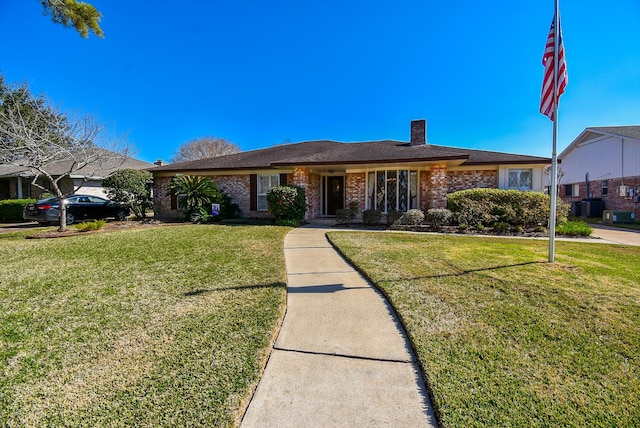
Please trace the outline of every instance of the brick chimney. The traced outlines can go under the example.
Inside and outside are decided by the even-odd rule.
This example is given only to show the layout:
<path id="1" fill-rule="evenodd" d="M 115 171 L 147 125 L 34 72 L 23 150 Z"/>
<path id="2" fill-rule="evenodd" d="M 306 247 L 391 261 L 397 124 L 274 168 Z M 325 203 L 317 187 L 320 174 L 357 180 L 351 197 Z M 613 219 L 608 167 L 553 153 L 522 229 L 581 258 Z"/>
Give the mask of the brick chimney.
<path id="1" fill-rule="evenodd" d="M 154 165 L 159 166 L 163 166 L 164 164 L 164 162 L 160 159 L 159 159 L 154 162 Z"/>
<path id="2" fill-rule="evenodd" d="M 420 145 L 426 145 L 426 120 L 421 119 L 419 120 L 415 120 L 411 121 L 411 133 L 410 144 L 411 146 Z"/>

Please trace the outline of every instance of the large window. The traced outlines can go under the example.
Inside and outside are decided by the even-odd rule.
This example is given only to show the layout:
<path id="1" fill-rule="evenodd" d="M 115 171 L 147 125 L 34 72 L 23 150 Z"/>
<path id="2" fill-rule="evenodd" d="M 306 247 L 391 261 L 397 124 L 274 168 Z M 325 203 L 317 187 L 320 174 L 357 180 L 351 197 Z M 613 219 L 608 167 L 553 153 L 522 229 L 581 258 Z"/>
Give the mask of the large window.
<path id="1" fill-rule="evenodd" d="M 257 207 L 259 211 L 264 211 L 268 210 L 268 206 L 266 197 L 267 193 L 271 188 L 279 186 L 279 174 L 273 174 L 269 175 L 257 175 Z"/>
<path id="2" fill-rule="evenodd" d="M 532 190 L 532 181 L 533 169 L 508 169 L 508 189 L 527 190 Z"/>
<path id="3" fill-rule="evenodd" d="M 367 172 L 367 208 L 377 209 L 383 212 L 387 212 L 395 210 L 405 212 L 411 209 L 418 208 L 418 175 L 417 171 L 401 170 L 381 170 Z"/>

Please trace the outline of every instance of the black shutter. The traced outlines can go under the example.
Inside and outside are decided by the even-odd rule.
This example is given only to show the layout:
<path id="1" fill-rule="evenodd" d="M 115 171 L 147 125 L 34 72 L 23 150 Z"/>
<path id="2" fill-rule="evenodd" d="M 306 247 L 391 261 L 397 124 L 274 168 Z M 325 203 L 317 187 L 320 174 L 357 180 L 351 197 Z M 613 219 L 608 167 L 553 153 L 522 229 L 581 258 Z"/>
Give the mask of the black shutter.
<path id="1" fill-rule="evenodd" d="M 170 199 L 170 209 L 174 211 L 177 210 L 177 197 L 175 194 L 171 194 Z"/>
<path id="2" fill-rule="evenodd" d="M 285 173 L 281 174 L 280 173 L 279 184 L 280 185 L 282 186 L 287 184 L 287 174 Z"/>
<path id="3" fill-rule="evenodd" d="M 257 211 L 257 174 L 251 174 L 250 177 L 250 211 Z"/>

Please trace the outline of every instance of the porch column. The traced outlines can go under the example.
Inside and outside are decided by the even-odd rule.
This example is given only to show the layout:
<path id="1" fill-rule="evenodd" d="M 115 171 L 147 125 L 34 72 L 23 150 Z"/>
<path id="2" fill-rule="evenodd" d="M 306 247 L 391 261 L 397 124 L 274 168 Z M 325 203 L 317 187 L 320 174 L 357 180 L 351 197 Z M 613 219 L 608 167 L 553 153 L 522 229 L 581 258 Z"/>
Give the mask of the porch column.
<path id="1" fill-rule="evenodd" d="M 429 195 L 429 206 L 426 208 L 446 208 L 447 182 L 447 164 L 443 162 L 444 163 L 438 163 L 431 165 L 429 181 L 430 190 Z"/>
<path id="2" fill-rule="evenodd" d="M 18 176 L 17 179 L 17 199 L 23 199 L 23 195 L 22 180 L 20 176 Z"/>
<path id="3" fill-rule="evenodd" d="M 312 207 L 311 203 L 312 199 L 312 190 L 310 186 L 310 174 L 308 169 L 304 168 L 296 167 L 294 169 L 292 183 L 293 185 L 298 186 L 304 189 L 306 197 L 307 203 L 307 208 L 305 214 L 305 220 L 308 220 L 312 211 Z"/>

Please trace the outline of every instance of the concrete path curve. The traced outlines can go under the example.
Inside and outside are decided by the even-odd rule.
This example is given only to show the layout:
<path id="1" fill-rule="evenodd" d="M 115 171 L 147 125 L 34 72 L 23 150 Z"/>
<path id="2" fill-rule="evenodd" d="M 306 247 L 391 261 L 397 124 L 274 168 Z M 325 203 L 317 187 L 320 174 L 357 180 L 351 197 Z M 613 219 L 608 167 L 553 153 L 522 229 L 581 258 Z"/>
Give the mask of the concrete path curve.
<path id="1" fill-rule="evenodd" d="M 404 427 L 437 426 L 432 407 L 414 357 L 402 328 L 386 300 L 332 248 L 325 236 L 326 229 L 308 226 L 292 230 L 285 238 L 285 255 L 288 287 L 286 316 L 262 378 L 241 423 L 241 427 Z"/>

